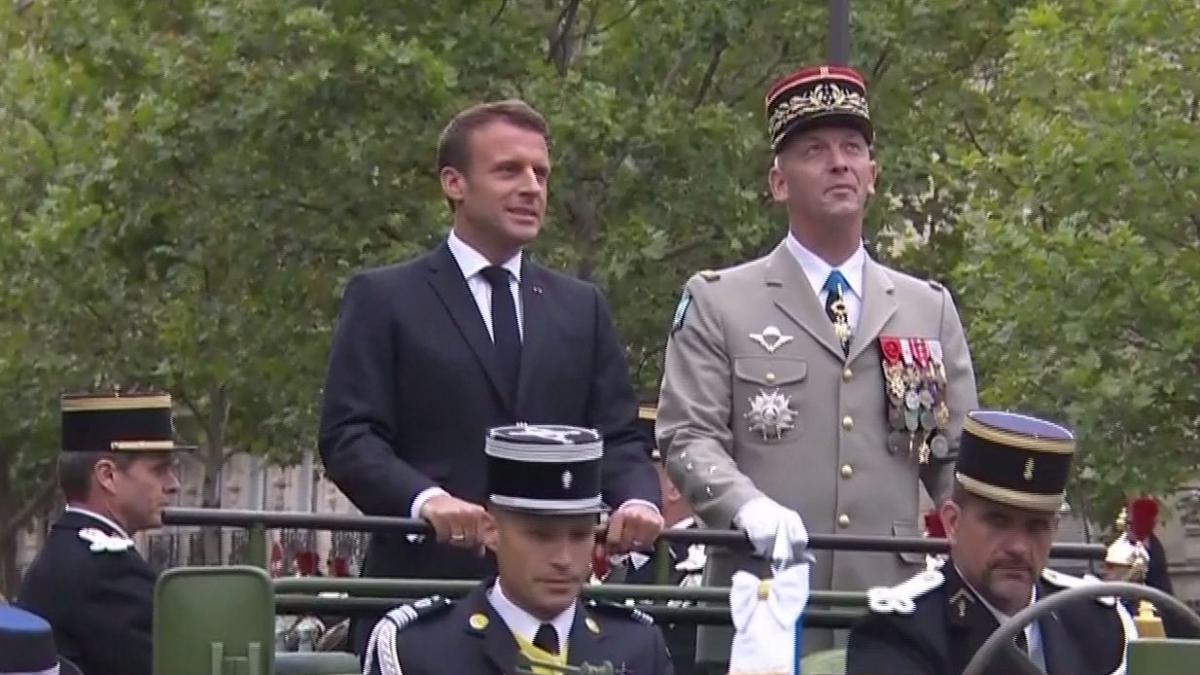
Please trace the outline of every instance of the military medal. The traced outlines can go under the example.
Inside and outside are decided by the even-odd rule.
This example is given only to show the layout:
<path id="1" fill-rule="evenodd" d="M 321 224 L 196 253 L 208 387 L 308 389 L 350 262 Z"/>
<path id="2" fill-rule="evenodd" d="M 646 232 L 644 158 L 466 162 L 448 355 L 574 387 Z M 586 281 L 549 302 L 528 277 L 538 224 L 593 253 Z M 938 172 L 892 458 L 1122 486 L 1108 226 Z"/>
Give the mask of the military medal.
<path id="1" fill-rule="evenodd" d="M 791 406 L 790 397 L 782 393 L 778 388 L 770 392 L 763 390 L 748 400 L 751 408 L 744 416 L 749 422 L 748 428 L 750 432 L 760 434 L 764 440 L 781 439 L 784 433 L 793 428 L 796 412 Z"/>
<path id="2" fill-rule="evenodd" d="M 879 341 L 885 389 L 888 404 L 887 423 L 891 430 L 887 439 L 887 449 L 892 455 L 905 450 L 921 464 L 927 464 L 931 457 L 944 457 L 948 455 L 948 442 L 943 432 L 949 423 L 950 414 L 945 399 L 946 382 L 940 342 L 932 338 L 880 336 Z"/>

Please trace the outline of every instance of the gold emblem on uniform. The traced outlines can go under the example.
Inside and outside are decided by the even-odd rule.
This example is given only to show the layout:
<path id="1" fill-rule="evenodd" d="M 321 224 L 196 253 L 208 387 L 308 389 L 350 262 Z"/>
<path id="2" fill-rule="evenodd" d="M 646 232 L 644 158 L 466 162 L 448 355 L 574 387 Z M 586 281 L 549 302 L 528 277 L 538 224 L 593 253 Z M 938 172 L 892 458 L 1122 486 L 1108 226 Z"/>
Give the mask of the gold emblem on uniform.
<path id="1" fill-rule="evenodd" d="M 751 408 L 744 416 L 749 422 L 749 432 L 762 435 L 763 440 L 780 439 L 786 431 L 793 429 L 796 412 L 791 406 L 790 397 L 782 393 L 778 388 L 770 392 L 763 390 L 748 400 Z"/>
<path id="2" fill-rule="evenodd" d="M 483 631 L 489 624 L 489 619 L 484 613 L 475 613 L 470 616 L 469 621 L 470 627 L 476 630 Z"/>
<path id="3" fill-rule="evenodd" d="M 773 353 L 780 347 L 794 340 L 794 336 L 782 334 L 779 328 L 773 325 L 767 325 L 761 333 L 750 333 L 749 337 L 754 341 L 765 349 L 769 353 Z"/>
<path id="4" fill-rule="evenodd" d="M 949 598 L 950 604 L 956 608 L 959 619 L 964 619 L 966 614 L 967 607 L 974 603 L 974 598 L 965 589 L 961 588 Z"/>
<path id="5" fill-rule="evenodd" d="M 1033 457 L 1026 460 L 1023 473 L 1023 478 L 1027 481 L 1031 481 L 1033 477 L 1034 471 L 1035 466 Z"/>
<path id="6" fill-rule="evenodd" d="M 600 628 L 597 622 L 591 617 L 585 617 L 585 624 L 590 631 L 595 634 L 600 634 Z"/>

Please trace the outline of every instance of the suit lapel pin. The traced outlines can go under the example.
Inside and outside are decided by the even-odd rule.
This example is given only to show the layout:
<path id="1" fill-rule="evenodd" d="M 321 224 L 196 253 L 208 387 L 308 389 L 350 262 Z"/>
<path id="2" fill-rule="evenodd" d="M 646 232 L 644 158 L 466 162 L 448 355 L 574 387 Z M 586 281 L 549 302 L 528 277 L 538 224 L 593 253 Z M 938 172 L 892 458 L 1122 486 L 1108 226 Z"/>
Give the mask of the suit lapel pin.
<path id="1" fill-rule="evenodd" d="M 761 333 L 750 333 L 749 337 L 761 346 L 769 353 L 773 353 L 780 347 L 792 341 L 795 336 L 782 334 L 778 327 L 769 324 Z"/>

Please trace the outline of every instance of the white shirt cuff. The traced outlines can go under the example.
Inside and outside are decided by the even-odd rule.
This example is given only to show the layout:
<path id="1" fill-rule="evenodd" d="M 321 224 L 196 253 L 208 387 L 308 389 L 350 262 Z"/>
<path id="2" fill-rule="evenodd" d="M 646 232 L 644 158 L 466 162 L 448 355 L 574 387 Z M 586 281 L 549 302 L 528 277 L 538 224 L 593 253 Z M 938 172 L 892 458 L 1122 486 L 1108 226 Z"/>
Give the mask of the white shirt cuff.
<path id="1" fill-rule="evenodd" d="M 428 502 L 433 497 L 450 494 L 440 487 L 435 486 L 426 489 L 419 493 L 412 502 L 411 511 L 411 518 L 415 519 L 419 519 L 421 510 L 426 502 Z"/>
<path id="2" fill-rule="evenodd" d="M 633 505 L 643 505 L 653 510 L 661 515 L 661 512 L 657 505 L 646 500 L 640 499 L 629 499 L 624 502 L 618 507 L 617 511 Z"/>

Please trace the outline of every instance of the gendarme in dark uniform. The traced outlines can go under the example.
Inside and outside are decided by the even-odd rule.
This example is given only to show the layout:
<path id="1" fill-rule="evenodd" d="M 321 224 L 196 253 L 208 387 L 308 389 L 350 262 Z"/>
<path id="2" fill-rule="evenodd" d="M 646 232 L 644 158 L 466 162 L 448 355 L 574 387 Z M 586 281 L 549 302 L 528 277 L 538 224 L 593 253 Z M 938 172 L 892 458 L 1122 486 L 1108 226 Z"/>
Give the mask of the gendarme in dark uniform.
<path id="1" fill-rule="evenodd" d="M 436 596 L 394 609 L 374 629 L 367 654 L 367 672 L 377 675 L 437 675 L 448 673 L 511 675 L 525 662 L 520 658 L 578 666 L 611 664 L 614 673 L 664 675 L 673 673 L 663 636 L 647 615 L 630 607 L 586 601 L 578 596 L 554 617 L 537 618 L 518 601 L 517 586 L 529 581 L 505 577 L 506 558 L 512 551 L 490 544 L 497 552 L 500 575 L 482 583 L 463 600 L 453 601 Z M 497 516 L 498 537 L 505 538 L 503 512 L 517 515 L 526 525 L 538 519 L 579 522 L 580 516 L 593 517 L 601 512 L 601 437 L 592 430 L 561 426 L 518 426 L 490 430 L 486 444 L 489 510 Z M 590 573 L 591 533 L 586 541 L 567 544 L 579 547 L 581 564 L 569 573 L 582 582 Z M 533 673 L 552 672 L 539 667 Z"/>
<path id="2" fill-rule="evenodd" d="M 895 587 L 869 590 L 870 613 L 853 628 L 848 642 L 847 675 L 959 675 L 986 640 L 1007 617 L 989 603 L 966 579 L 954 556 L 963 535 L 960 528 L 958 541 L 951 530 L 952 556 L 938 569 L 927 570 Z M 1061 506 L 1074 446 L 1072 434 L 1062 427 L 1027 416 L 978 410 L 967 415 L 956 476 L 959 487 L 979 499 L 1028 512 L 1056 513 Z M 1051 614 L 1042 617 L 1018 636 L 1017 645 L 1050 675 L 1104 675 L 1123 671 L 1126 641 L 1135 636 L 1131 619 L 1112 598 L 1074 602 Z M 1044 598 L 1063 589 L 1098 581 L 1093 578 L 1078 578 L 1043 568 L 1033 584 L 1033 600 Z M 985 672 L 989 675 L 1009 675 L 1018 670 L 1000 654 Z M 959 527 L 975 526 L 963 516 Z"/>
<path id="3" fill-rule="evenodd" d="M 78 665 L 85 675 L 150 675 L 152 668 L 152 623 L 153 591 L 158 576 L 136 550 L 130 532 L 112 518 L 74 501 L 69 494 L 67 510 L 51 527 L 44 546 L 24 575 L 15 604 L 49 621 L 60 653 Z M 62 453 L 139 453 L 140 458 L 149 454 L 189 449 L 174 443 L 170 396 L 166 394 L 100 395 L 67 396 L 62 399 Z M 154 504 L 161 494 L 123 494 L 124 499 L 143 505 Z M 121 490 L 148 490 L 125 480 Z"/>

